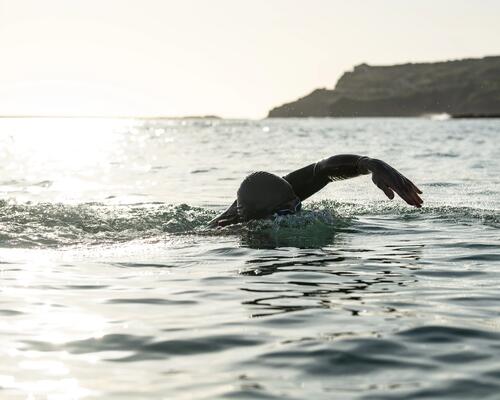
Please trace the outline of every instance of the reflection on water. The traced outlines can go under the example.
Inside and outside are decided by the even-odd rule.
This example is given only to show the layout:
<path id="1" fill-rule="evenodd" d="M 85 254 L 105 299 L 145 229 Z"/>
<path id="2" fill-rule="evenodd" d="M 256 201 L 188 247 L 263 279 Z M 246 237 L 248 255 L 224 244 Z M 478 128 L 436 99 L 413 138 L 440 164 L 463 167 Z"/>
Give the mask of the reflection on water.
<path id="1" fill-rule="evenodd" d="M 358 315 L 364 303 L 364 296 L 380 293 L 387 295 L 395 292 L 395 288 L 408 285 L 419 281 L 409 270 L 414 270 L 423 250 L 423 245 L 399 245 L 385 245 L 391 251 L 370 257 L 372 250 L 355 248 L 348 251 L 325 249 L 314 252 L 302 251 L 292 256 L 286 254 L 266 255 L 247 260 L 240 274 L 245 276 L 266 277 L 252 281 L 240 290 L 255 293 L 255 298 L 243 302 L 250 308 L 252 317 L 261 317 L 315 308 L 344 309 L 354 316 Z M 387 312 L 398 311 L 393 307 L 387 307 Z M 378 268 L 367 274 L 366 268 Z M 356 256 L 357 252 L 363 256 Z M 344 306 L 347 301 L 349 306 Z"/>
<path id="2" fill-rule="evenodd" d="M 297 227 L 290 229 L 286 227 L 273 227 L 255 230 L 246 228 L 242 230 L 240 238 L 240 246 L 258 249 L 271 249 L 283 247 L 312 248 L 320 248 L 334 243 L 336 234 L 339 230 L 331 225 L 304 225 L 302 229 Z"/>

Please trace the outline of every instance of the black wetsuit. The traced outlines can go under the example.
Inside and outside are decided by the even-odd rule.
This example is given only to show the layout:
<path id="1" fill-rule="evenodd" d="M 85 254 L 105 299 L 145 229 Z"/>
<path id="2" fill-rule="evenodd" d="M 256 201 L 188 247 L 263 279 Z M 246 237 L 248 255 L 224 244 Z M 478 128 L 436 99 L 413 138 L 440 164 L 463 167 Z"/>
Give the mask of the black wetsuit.
<path id="1" fill-rule="evenodd" d="M 306 166 L 290 173 L 283 177 L 291 186 L 296 195 L 303 201 L 325 187 L 329 182 L 339 180 L 350 178 L 369 173 L 369 171 L 359 166 L 359 162 L 362 156 L 345 154 L 334 156 Z M 236 199 L 225 212 L 213 220 L 211 224 L 227 225 L 242 222 L 237 211 L 237 203 Z"/>

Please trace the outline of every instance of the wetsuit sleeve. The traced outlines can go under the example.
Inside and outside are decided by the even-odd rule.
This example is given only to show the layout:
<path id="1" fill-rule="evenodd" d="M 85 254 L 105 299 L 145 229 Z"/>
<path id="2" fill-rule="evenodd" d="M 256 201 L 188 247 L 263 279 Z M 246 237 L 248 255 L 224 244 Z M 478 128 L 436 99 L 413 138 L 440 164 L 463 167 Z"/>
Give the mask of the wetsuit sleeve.
<path id="1" fill-rule="evenodd" d="M 320 190 L 330 182 L 333 181 L 346 179 L 369 173 L 368 169 L 364 166 L 364 161 L 368 158 L 356 155 L 345 154 L 343 155 L 337 155 L 320 161 L 297 170 L 283 177 L 291 184 L 291 185 L 298 197 L 303 201 Z"/>
<path id="2" fill-rule="evenodd" d="M 287 181 L 290 183 L 295 193 L 302 201 L 309 197 L 320 190 L 330 182 L 327 176 L 321 176 L 316 173 L 317 163 L 314 163 L 294 171 L 283 177 Z"/>
<path id="3" fill-rule="evenodd" d="M 239 217 L 237 211 L 237 201 L 235 200 L 227 210 L 222 213 L 222 214 L 211 220 L 208 224 L 209 227 L 225 226 L 227 225 L 234 224 L 240 222 Z"/>

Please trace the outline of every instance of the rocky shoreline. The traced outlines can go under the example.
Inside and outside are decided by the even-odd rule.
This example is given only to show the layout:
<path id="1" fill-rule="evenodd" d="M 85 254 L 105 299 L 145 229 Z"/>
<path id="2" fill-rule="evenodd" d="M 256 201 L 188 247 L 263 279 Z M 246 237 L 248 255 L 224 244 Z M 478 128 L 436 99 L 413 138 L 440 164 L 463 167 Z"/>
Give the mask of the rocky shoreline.
<path id="1" fill-rule="evenodd" d="M 455 118 L 471 118 L 498 117 L 500 113 L 500 56 L 492 56 L 479 59 L 468 59 L 431 63 L 415 63 L 387 66 L 372 66 L 365 64 L 358 65 L 351 71 L 344 73 L 337 83 L 334 89 L 319 88 L 297 100 L 272 109 L 267 118 L 306 117 L 407 117 L 446 113 Z"/>

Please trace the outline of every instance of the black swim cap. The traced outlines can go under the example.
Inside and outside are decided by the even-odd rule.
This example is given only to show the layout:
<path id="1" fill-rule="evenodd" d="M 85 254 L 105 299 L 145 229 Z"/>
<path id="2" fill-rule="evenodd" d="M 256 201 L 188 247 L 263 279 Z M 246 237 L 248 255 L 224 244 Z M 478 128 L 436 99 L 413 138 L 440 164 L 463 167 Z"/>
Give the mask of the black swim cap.
<path id="1" fill-rule="evenodd" d="M 244 179 L 237 192 L 237 201 L 238 215 L 244 220 L 263 218 L 269 216 L 281 205 L 297 198 L 297 196 L 294 192 L 291 185 L 284 179 L 268 172 L 260 171 L 251 174 Z"/>

